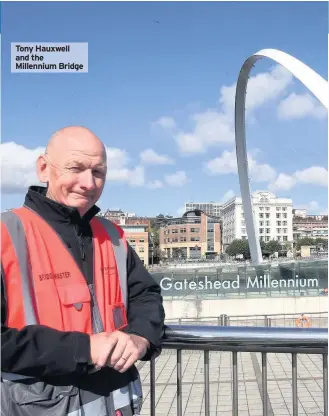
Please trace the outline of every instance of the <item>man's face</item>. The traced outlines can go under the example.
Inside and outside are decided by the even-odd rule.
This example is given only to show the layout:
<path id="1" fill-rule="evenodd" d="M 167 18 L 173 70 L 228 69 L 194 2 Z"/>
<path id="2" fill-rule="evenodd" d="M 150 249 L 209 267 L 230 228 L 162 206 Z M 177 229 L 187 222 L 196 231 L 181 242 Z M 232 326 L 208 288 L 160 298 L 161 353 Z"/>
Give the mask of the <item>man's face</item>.
<path id="1" fill-rule="evenodd" d="M 70 149 L 67 153 L 57 154 L 52 159 L 50 154 L 45 157 L 48 163 L 48 196 L 58 202 L 70 207 L 77 208 L 82 216 L 95 204 L 100 197 L 105 183 L 106 175 L 106 159 L 103 148 L 99 146 L 95 146 L 95 148 L 83 149 Z"/>

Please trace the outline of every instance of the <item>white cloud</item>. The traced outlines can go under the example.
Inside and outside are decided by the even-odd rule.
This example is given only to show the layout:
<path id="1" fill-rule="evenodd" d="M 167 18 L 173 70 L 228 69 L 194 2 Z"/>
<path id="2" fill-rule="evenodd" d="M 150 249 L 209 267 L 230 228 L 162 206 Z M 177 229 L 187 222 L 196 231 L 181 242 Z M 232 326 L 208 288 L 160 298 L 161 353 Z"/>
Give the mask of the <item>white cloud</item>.
<path id="1" fill-rule="evenodd" d="M 269 189 L 274 192 L 281 190 L 289 190 L 298 184 L 310 184 L 316 186 L 328 186 L 328 171 L 323 167 L 315 166 L 301 170 L 299 170 L 290 175 L 284 173 L 280 173 L 274 181 L 269 184 Z"/>
<path id="2" fill-rule="evenodd" d="M 194 114 L 191 118 L 195 125 L 193 134 L 179 132 L 175 137 L 181 153 L 197 153 L 205 151 L 209 147 L 216 144 L 225 144 L 234 142 L 234 134 L 233 125 L 225 113 L 219 113 L 213 110 L 204 111 L 206 112 Z"/>
<path id="3" fill-rule="evenodd" d="M 146 186 L 147 188 L 153 190 L 163 188 L 164 185 L 162 181 L 158 180 L 153 180 L 155 181 L 149 182 Z"/>
<path id="4" fill-rule="evenodd" d="M 228 150 L 224 151 L 220 157 L 215 158 L 211 160 L 206 163 L 206 169 L 207 173 L 214 175 L 219 174 L 228 174 L 232 173 L 236 174 L 237 172 L 237 163 L 236 158 L 235 151 L 226 151 Z"/>
<path id="5" fill-rule="evenodd" d="M 21 193 L 26 191 L 30 185 L 40 185 L 36 172 L 36 161 L 39 155 L 44 153 L 45 148 L 39 147 L 32 149 L 27 148 L 14 142 L 0 143 L 1 165 L 1 184 L 3 193 Z M 118 148 L 111 148 L 107 147 L 107 160 L 108 166 L 107 181 L 114 182 L 121 182 L 133 187 L 142 186 L 145 184 L 145 176 L 144 169 L 141 165 L 134 168 L 129 167 L 130 160 L 128 155 L 125 151 Z"/>
<path id="6" fill-rule="evenodd" d="M 294 175 L 298 181 L 302 183 L 315 185 L 322 186 L 328 186 L 328 171 L 324 167 L 312 166 L 312 167 L 302 170 L 296 171 Z"/>
<path id="7" fill-rule="evenodd" d="M 168 117 L 164 116 L 162 117 L 161 117 L 152 124 L 155 126 L 159 126 L 164 129 L 175 129 L 176 125 L 175 121 L 172 117 Z"/>
<path id="8" fill-rule="evenodd" d="M 157 165 L 174 164 L 174 160 L 168 156 L 167 155 L 163 155 L 157 154 L 154 150 L 149 148 L 145 150 L 140 153 L 140 157 L 143 164 L 153 165 Z"/>
<path id="9" fill-rule="evenodd" d="M 236 154 L 234 150 L 230 151 L 225 150 L 221 156 L 211 160 L 206 163 L 205 169 L 208 174 L 212 175 L 231 174 L 229 173 L 237 174 L 238 171 L 237 168 Z M 267 182 L 272 180 L 276 177 L 276 172 L 270 165 L 258 163 L 252 155 L 253 154 L 248 153 L 248 161 L 249 171 L 251 179 L 255 182 Z"/>
<path id="10" fill-rule="evenodd" d="M 36 160 L 40 154 L 44 153 L 45 148 L 39 147 L 32 149 L 27 148 L 14 142 L 0 143 L 1 165 L 1 181 L 2 193 L 21 193 L 26 191 L 29 186 L 34 185 L 40 185 L 36 172 Z"/>
<path id="11" fill-rule="evenodd" d="M 220 89 L 219 110 L 210 109 L 193 115 L 191 119 L 194 124 L 194 129 L 189 132 L 182 131 L 174 136 L 180 151 L 187 154 L 198 153 L 204 152 L 210 147 L 216 145 L 234 143 L 234 112 L 235 92 L 236 84 L 228 86 L 224 86 Z M 251 113 L 258 108 L 267 102 L 280 96 L 292 82 L 292 75 L 281 66 L 277 65 L 270 72 L 260 73 L 250 78 L 248 85 L 246 100 L 247 115 L 249 119 L 253 117 Z"/>
<path id="12" fill-rule="evenodd" d="M 278 107 L 277 112 L 279 119 L 285 120 L 292 119 L 297 119 L 305 117 L 313 117 L 319 119 L 327 117 L 327 110 L 312 96 L 308 93 L 302 94 L 291 93 L 289 96 L 280 102 Z"/>
<path id="13" fill-rule="evenodd" d="M 273 191 L 273 192 L 281 190 L 283 191 L 287 191 L 293 188 L 296 184 L 296 179 L 292 176 L 282 173 L 280 173 L 276 179 L 271 183 L 269 185 L 269 190 Z"/>
<path id="14" fill-rule="evenodd" d="M 307 209 L 308 214 L 319 215 L 328 215 L 328 208 L 323 208 L 317 201 L 313 200 L 308 203 L 304 204 L 297 205 L 295 208 L 298 209 Z"/>
<path id="15" fill-rule="evenodd" d="M 168 175 L 165 176 L 165 180 L 168 185 L 174 187 L 180 187 L 184 186 L 187 183 L 188 179 L 185 172 L 183 171 L 177 171 L 176 173 Z"/>

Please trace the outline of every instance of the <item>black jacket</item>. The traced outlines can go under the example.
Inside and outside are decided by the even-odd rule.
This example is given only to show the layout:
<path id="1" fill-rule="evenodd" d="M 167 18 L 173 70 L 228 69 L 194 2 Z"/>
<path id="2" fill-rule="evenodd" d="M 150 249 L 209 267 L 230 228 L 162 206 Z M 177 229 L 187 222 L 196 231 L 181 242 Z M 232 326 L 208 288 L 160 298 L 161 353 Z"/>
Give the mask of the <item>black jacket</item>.
<path id="1" fill-rule="evenodd" d="M 61 332 L 45 326 L 38 325 L 28 326 L 20 330 L 13 329 L 6 326 L 7 309 L 5 288 L 2 275 L 1 286 L 1 363 L 2 371 L 21 374 L 46 379 L 51 378 L 52 383 L 56 384 L 53 376 L 58 381 L 63 378 L 66 384 L 86 383 L 90 384 L 89 379 L 93 376 L 95 382 L 97 378 L 103 379 L 106 372 L 110 372 L 107 376 L 113 379 L 113 369 L 105 368 L 92 376 L 87 374 L 90 360 L 90 343 L 88 335 L 77 332 Z M 128 326 L 125 332 L 142 336 L 150 341 L 151 347 L 143 360 L 148 360 L 160 353 L 163 330 L 164 313 L 160 288 L 150 275 L 133 249 L 128 245 L 127 269 L 128 273 Z M 89 222 L 100 210 L 95 205 L 82 219 L 76 209 L 70 208 L 50 200 L 45 197 L 46 188 L 33 186 L 29 189 L 25 199 L 25 205 L 35 211 L 45 219 L 62 238 L 78 264 L 88 282 L 92 282 L 93 258 L 92 234 Z M 115 373 L 117 378 L 123 378 L 119 373 Z M 108 386 L 111 390 L 114 386 Z"/>

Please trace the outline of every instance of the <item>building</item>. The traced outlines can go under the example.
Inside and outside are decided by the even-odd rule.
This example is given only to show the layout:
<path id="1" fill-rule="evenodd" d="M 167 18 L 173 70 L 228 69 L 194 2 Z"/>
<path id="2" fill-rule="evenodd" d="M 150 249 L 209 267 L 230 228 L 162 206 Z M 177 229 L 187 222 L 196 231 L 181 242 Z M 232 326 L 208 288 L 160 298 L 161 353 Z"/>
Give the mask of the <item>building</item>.
<path id="1" fill-rule="evenodd" d="M 160 246 L 160 250 L 165 253 L 167 258 L 175 259 L 197 259 L 214 257 L 221 253 L 221 229 L 219 221 L 209 217 L 201 212 L 194 214 L 188 214 L 186 217 L 169 219 L 165 223 L 161 223 L 159 236 Z"/>
<path id="2" fill-rule="evenodd" d="M 222 204 L 217 202 L 205 202 L 207 203 L 199 202 L 187 202 L 189 203 L 185 203 L 185 212 L 186 212 L 198 209 L 202 211 L 211 216 L 213 216 L 220 217 Z"/>
<path id="3" fill-rule="evenodd" d="M 306 218 L 307 216 L 307 209 L 293 209 L 293 217 L 295 217 Z"/>
<path id="4" fill-rule="evenodd" d="M 136 252 L 143 263 L 146 267 L 149 263 L 149 237 L 150 219 L 143 217 L 138 217 L 132 213 L 125 213 L 121 210 L 108 210 L 100 215 L 120 226 L 125 232 L 127 241 Z"/>
<path id="5" fill-rule="evenodd" d="M 297 214 L 295 209 L 295 214 L 293 218 L 293 235 L 294 241 L 303 238 L 315 238 L 313 239 L 319 238 L 328 239 L 328 215 L 307 215 L 303 217 Z"/>
<path id="6" fill-rule="evenodd" d="M 124 230 L 126 238 L 131 247 L 133 248 L 145 266 L 149 266 L 149 237 L 148 226 L 144 224 L 135 225 L 128 223 L 120 224 L 120 227 Z"/>
<path id="7" fill-rule="evenodd" d="M 288 242 L 292 243 L 293 239 L 292 216 L 292 200 L 287 198 L 278 198 L 273 193 L 266 191 L 262 192 L 257 192 L 252 194 L 253 210 L 259 237 L 261 241 L 267 242 L 271 240 L 276 240 L 280 242 Z M 235 239 L 247 239 L 247 233 L 241 197 L 235 197 L 223 204 L 222 209 L 223 235 L 222 239 L 224 250 Z"/>

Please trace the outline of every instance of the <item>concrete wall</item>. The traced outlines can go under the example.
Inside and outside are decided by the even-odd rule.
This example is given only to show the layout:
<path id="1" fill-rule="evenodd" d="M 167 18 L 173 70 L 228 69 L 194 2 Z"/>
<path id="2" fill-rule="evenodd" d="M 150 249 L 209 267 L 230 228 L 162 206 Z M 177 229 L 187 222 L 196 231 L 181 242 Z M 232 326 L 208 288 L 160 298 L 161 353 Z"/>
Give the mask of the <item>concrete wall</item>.
<path id="1" fill-rule="evenodd" d="M 323 312 L 328 311 L 328 297 L 324 296 L 316 297 L 301 297 L 263 298 L 235 299 L 200 299 L 178 300 L 164 299 L 164 306 L 167 319 L 182 318 L 194 318 L 216 316 L 223 314 L 232 315 L 247 315 L 297 313 Z"/>

